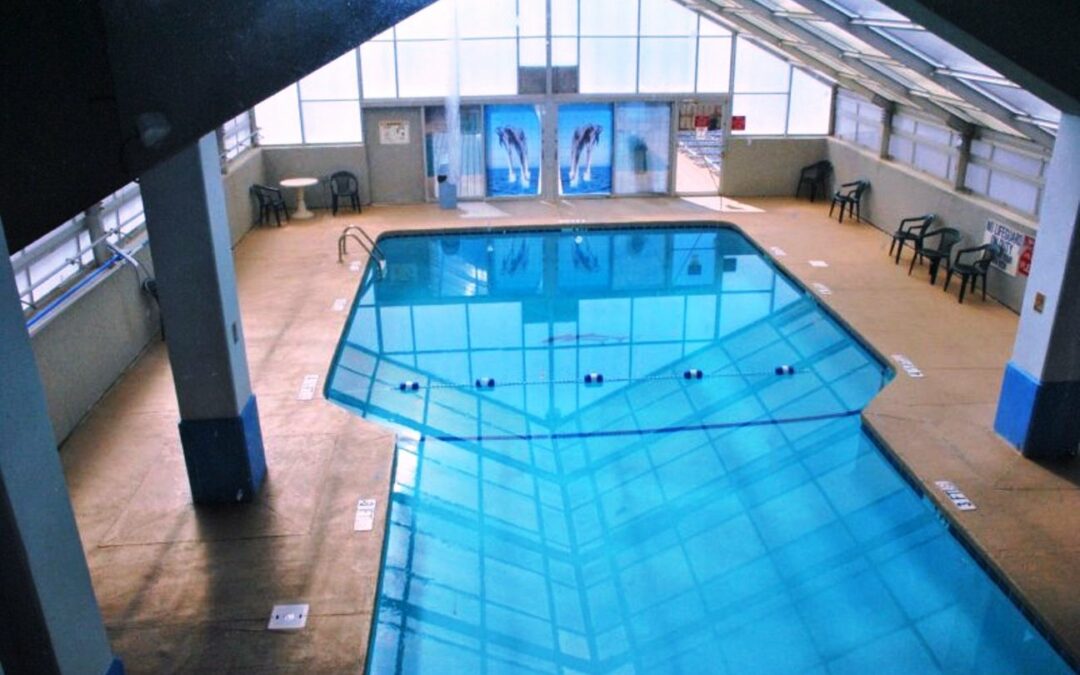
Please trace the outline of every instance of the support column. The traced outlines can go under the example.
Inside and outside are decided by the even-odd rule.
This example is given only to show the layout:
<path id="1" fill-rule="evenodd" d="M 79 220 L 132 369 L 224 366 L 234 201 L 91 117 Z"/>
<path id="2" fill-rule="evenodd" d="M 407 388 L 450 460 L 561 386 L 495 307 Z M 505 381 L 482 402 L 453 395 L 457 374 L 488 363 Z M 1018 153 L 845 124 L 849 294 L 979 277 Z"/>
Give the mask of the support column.
<path id="1" fill-rule="evenodd" d="M 0 662 L 6 675 L 26 674 L 83 673 L 95 675 L 123 673 L 123 666 L 111 653 L 81 544 L 47 410 L 45 396 L 26 329 L 5 238 L 0 227 L 0 362 L 3 366 L 3 385 L 0 389 L 0 611 Z"/>
<path id="2" fill-rule="evenodd" d="M 882 108 L 882 130 L 878 154 L 879 158 L 883 160 L 889 160 L 891 157 L 890 150 L 891 138 L 896 110 L 896 103 L 876 96 L 873 102 Z"/>
<path id="3" fill-rule="evenodd" d="M 103 210 L 100 201 L 87 209 L 84 213 L 85 222 L 92 241 L 96 241 L 92 248 L 95 262 L 99 266 L 104 264 L 112 257 L 112 253 L 108 250 L 107 242 L 102 238 L 106 235 L 101 216 Z"/>
<path id="4" fill-rule="evenodd" d="M 193 500 L 197 503 L 251 502 L 265 477 L 266 467 L 255 396 L 251 390 L 237 295 L 224 192 L 221 181 L 215 133 L 211 133 L 146 173 L 140 183 L 158 285 L 165 335 L 181 416 L 179 427 Z"/>
<path id="5" fill-rule="evenodd" d="M 1076 452 L 1080 439 L 1080 319 L 1080 234 L 1080 124 L 1080 116 L 1063 113 L 1051 160 L 1048 167 L 1034 258 L 1028 282 L 1012 359 L 1006 369 L 994 429 L 1021 450 L 1025 456 L 1036 458 L 1057 457 Z"/>

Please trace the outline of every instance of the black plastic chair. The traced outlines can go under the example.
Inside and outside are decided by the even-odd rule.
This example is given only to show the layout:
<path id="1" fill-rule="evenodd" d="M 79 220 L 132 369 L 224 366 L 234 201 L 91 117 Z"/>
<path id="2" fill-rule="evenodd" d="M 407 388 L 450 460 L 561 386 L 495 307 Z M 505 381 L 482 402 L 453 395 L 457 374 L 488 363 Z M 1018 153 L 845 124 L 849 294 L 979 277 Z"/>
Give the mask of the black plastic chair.
<path id="1" fill-rule="evenodd" d="M 831 203 L 829 215 L 831 216 L 836 205 L 840 204 L 839 218 L 839 222 L 843 221 L 845 207 L 848 209 L 849 215 L 854 214 L 857 221 L 861 221 L 861 199 L 864 192 L 871 184 L 867 181 L 860 180 L 842 184 L 840 189 L 835 192 Z"/>
<path id="2" fill-rule="evenodd" d="M 272 212 L 279 228 L 281 224 L 281 214 L 285 214 L 285 220 L 289 220 L 288 212 L 281 189 L 258 184 L 251 186 L 251 192 L 256 198 L 259 210 L 259 224 L 268 223 Z"/>
<path id="3" fill-rule="evenodd" d="M 832 166 L 830 161 L 823 160 L 802 168 L 800 173 L 795 194 L 797 199 L 803 186 L 805 185 L 809 186 L 810 197 L 810 201 L 814 202 L 820 188 L 820 193 L 823 197 L 827 192 L 827 188 L 828 180 L 832 172 Z"/>
<path id="4" fill-rule="evenodd" d="M 352 173 L 347 171 L 338 171 L 331 175 L 329 179 L 329 183 L 331 192 L 332 208 L 332 213 L 336 215 L 339 204 L 339 199 L 348 197 L 351 206 L 358 212 L 361 211 L 358 180 L 356 176 Z"/>
<path id="5" fill-rule="evenodd" d="M 898 264 L 905 244 L 909 242 L 914 246 L 919 239 L 925 235 L 927 230 L 936 218 L 936 214 L 927 214 L 919 216 L 909 217 L 901 220 L 897 229 L 893 234 L 888 255 L 893 256 L 894 247 L 896 250 L 894 264 Z"/>
<path id="6" fill-rule="evenodd" d="M 957 252 L 956 258 L 947 272 L 944 290 L 947 291 L 953 273 L 959 274 L 961 278 L 961 286 L 959 294 L 959 302 L 963 303 L 969 278 L 971 282 L 971 292 L 975 292 L 978 280 L 982 278 L 983 298 L 986 299 L 986 279 L 988 270 L 991 264 L 1000 253 L 1000 248 L 994 244 L 986 244 L 976 247 L 962 249 Z M 965 261 L 964 256 L 971 256 Z"/>
<path id="7" fill-rule="evenodd" d="M 941 262 L 945 263 L 947 271 L 952 269 L 951 260 L 952 250 L 961 239 L 962 235 L 959 230 L 952 228 L 941 228 L 931 232 L 927 232 L 915 241 L 915 251 L 909 269 L 909 276 L 912 272 L 917 259 L 920 263 L 925 259 L 930 261 L 930 285 L 936 285 L 936 278 Z M 937 239 L 933 246 L 928 244 L 928 240 Z"/>

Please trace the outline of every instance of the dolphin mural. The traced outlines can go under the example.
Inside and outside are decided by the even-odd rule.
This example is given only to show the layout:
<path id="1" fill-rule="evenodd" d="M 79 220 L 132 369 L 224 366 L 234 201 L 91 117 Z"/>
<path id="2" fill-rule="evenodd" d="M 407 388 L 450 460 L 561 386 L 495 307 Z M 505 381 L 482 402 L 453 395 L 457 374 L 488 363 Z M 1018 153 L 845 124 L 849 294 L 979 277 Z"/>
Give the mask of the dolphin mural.
<path id="1" fill-rule="evenodd" d="M 513 182 L 517 179 L 514 168 L 514 160 L 516 155 L 520 172 L 520 181 L 522 185 L 528 185 L 531 181 L 526 134 L 521 127 L 502 126 L 497 128 L 496 132 L 500 146 L 504 148 L 507 154 L 508 172 L 508 181 Z"/>
<path id="2" fill-rule="evenodd" d="M 592 151 L 599 143 L 603 127 L 597 124 L 590 123 L 576 128 L 571 141 L 571 164 L 569 172 L 570 185 L 577 187 L 581 178 L 587 182 L 591 181 Z M 579 176 L 579 172 L 581 164 L 581 156 L 584 151 L 585 157 L 585 164 L 583 173 Z"/>

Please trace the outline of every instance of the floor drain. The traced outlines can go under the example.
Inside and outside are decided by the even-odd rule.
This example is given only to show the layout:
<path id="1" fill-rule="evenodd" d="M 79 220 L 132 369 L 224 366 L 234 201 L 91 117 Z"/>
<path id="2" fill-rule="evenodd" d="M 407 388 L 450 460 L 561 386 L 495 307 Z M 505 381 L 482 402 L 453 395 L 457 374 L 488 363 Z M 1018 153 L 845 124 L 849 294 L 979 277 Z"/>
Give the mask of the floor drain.
<path id="1" fill-rule="evenodd" d="M 277 630 L 282 631 L 299 630 L 305 627 L 309 611 L 309 604 L 284 604 L 273 606 L 270 619 L 268 625 L 268 630 Z"/>

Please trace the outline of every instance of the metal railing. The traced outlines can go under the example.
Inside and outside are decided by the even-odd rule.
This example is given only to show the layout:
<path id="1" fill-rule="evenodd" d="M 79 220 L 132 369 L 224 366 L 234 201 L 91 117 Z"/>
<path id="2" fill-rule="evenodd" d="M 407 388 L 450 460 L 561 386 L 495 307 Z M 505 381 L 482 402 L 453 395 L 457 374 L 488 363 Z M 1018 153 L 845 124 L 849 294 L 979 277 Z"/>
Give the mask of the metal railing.
<path id="1" fill-rule="evenodd" d="M 385 256 L 376 243 L 360 226 L 350 225 L 344 228 L 338 240 L 338 263 L 344 262 L 344 258 L 347 253 L 347 244 L 349 239 L 356 241 L 368 254 L 370 258 L 374 259 L 377 263 L 381 274 L 385 265 Z"/>

